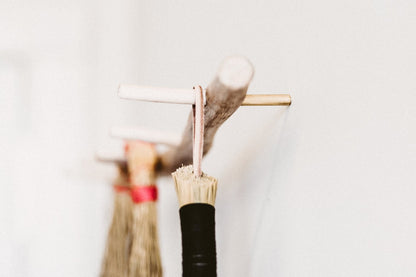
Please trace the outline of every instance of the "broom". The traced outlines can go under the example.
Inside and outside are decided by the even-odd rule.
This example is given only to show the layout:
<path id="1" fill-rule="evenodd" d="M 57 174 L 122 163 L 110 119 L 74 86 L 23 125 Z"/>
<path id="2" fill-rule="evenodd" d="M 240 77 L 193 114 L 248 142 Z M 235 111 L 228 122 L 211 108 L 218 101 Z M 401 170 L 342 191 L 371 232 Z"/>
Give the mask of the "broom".
<path id="1" fill-rule="evenodd" d="M 175 184 L 180 206 L 180 216 L 182 236 L 182 257 L 183 277 L 216 277 L 216 254 L 215 231 L 215 200 L 217 188 L 217 179 L 204 174 L 201 170 L 201 163 L 203 151 L 204 123 L 204 116 L 203 91 L 201 86 L 194 87 L 196 99 L 192 112 L 193 122 L 193 165 L 182 167 L 178 169 L 172 174 Z"/>
<path id="2" fill-rule="evenodd" d="M 119 171 L 119 175 L 114 183 L 114 208 L 112 221 L 108 233 L 104 257 L 100 277 L 117 277 L 126 276 L 128 265 L 128 247 L 129 227 L 129 223 L 131 216 L 131 201 L 129 191 L 127 168 L 126 164 L 119 164 L 118 167 Z"/>
<path id="3" fill-rule="evenodd" d="M 158 239 L 156 202 L 157 198 L 157 188 L 155 184 L 156 175 L 155 172 L 155 167 L 157 160 L 157 154 L 153 144 L 138 141 L 128 142 L 128 147 L 126 153 L 128 167 L 130 175 L 132 206 L 132 218 L 131 229 L 132 241 L 129 262 L 129 277 L 158 277 L 162 276 L 162 269 Z"/>

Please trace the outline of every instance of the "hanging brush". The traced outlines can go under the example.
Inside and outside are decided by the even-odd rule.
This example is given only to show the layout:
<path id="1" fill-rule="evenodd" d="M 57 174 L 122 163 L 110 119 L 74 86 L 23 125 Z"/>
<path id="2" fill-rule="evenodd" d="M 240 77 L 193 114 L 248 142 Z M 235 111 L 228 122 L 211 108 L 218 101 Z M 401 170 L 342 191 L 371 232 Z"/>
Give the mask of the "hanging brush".
<path id="1" fill-rule="evenodd" d="M 180 206 L 180 214 L 182 238 L 182 257 L 183 277 L 212 277 L 217 276 L 216 269 L 215 217 L 215 201 L 217 186 L 217 181 L 215 178 L 208 176 L 201 171 L 201 163 L 203 151 L 204 123 L 203 89 L 199 86 L 193 89 L 196 91 L 196 100 L 193 109 L 193 165 L 186 166 L 178 169 L 172 174 L 175 184 Z"/>
<path id="2" fill-rule="evenodd" d="M 180 214 L 182 237 L 182 257 L 183 277 L 211 277 L 216 276 L 216 254 L 215 231 L 215 208 L 214 208 L 217 185 L 217 180 L 204 174 L 198 177 L 194 175 L 192 165 L 180 168 L 172 174 L 175 182 L 180 208 L 179 212 Z"/>
<path id="3" fill-rule="evenodd" d="M 104 257 L 102 265 L 100 277 L 118 277 L 127 276 L 128 262 L 129 223 L 131 216 L 131 205 L 130 190 L 128 180 L 128 175 L 126 163 L 118 163 L 119 174 L 113 185 L 114 189 L 114 208 L 112 221 L 108 233 Z"/>
<path id="4" fill-rule="evenodd" d="M 156 205 L 157 197 L 157 188 L 155 184 L 156 178 L 155 168 L 157 161 L 157 153 L 154 145 L 152 144 L 139 141 L 130 141 L 127 145 L 126 157 L 130 176 L 132 207 L 132 214 L 131 233 L 132 237 L 129 264 L 129 277 L 158 277 L 162 276 L 162 269 L 159 245 L 157 225 L 157 209 Z"/>

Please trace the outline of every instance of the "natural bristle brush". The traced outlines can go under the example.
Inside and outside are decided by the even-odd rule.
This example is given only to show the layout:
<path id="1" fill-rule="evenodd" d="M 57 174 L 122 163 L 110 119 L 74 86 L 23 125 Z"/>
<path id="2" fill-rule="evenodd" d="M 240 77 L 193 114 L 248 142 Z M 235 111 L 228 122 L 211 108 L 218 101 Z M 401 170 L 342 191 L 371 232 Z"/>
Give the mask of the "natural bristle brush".
<path id="1" fill-rule="evenodd" d="M 174 179 L 180 207 L 179 211 L 180 215 L 182 238 L 182 264 L 184 277 L 216 276 L 216 254 L 215 231 L 215 199 L 217 187 L 217 180 L 204 174 L 198 177 L 194 175 L 192 165 L 178 169 L 178 170 L 172 174 Z"/>
<path id="2" fill-rule="evenodd" d="M 127 161 L 130 178 L 132 206 L 132 212 L 131 233 L 132 237 L 128 273 L 128 277 L 158 277 L 162 276 L 162 269 L 159 245 L 157 223 L 157 193 L 155 168 L 157 161 L 157 153 L 154 145 L 149 143 L 138 141 L 131 141 L 127 143 L 126 154 Z"/>
<path id="3" fill-rule="evenodd" d="M 199 85 L 195 90 L 196 94 L 196 102 L 193 108 L 193 165 L 182 167 L 178 169 L 172 174 L 175 184 L 180 206 L 180 214 L 182 238 L 182 257 L 183 277 L 213 277 L 217 275 L 215 232 L 215 200 L 217 188 L 217 179 L 206 175 L 201 170 L 201 164 L 203 148 L 203 137 L 204 130 L 203 93 L 202 89 Z"/>

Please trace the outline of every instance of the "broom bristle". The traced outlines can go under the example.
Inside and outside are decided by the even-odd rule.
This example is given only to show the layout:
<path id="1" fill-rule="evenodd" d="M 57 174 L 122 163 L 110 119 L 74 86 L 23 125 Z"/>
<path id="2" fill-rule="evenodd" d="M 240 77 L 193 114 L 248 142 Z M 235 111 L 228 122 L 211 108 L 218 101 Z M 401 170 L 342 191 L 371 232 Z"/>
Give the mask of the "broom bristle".
<path id="1" fill-rule="evenodd" d="M 214 206 L 215 202 L 217 187 L 217 180 L 213 177 L 209 176 L 204 173 L 200 177 L 196 177 L 193 172 L 193 168 L 192 164 L 187 166 L 184 166 L 176 170 L 172 175 L 174 180 L 179 202 L 180 206 L 181 207 L 187 204 L 196 203 L 205 203 Z"/>
<path id="2" fill-rule="evenodd" d="M 131 199 L 128 192 L 124 192 L 116 191 L 114 197 L 114 208 L 112 221 L 108 233 L 105 252 L 100 277 L 118 277 L 127 275 L 128 263 L 129 227 L 131 216 Z M 120 169 L 120 175 L 116 184 L 121 185 L 128 186 L 127 176 Z"/>
<path id="3" fill-rule="evenodd" d="M 162 267 L 158 240 L 157 219 L 155 215 L 157 214 L 156 202 L 147 202 L 134 205 L 133 210 L 133 215 L 132 228 L 133 236 L 132 247 L 130 256 L 129 271 L 129 277 L 158 277 L 162 276 Z"/>
<path id="4" fill-rule="evenodd" d="M 162 267 L 159 246 L 157 224 L 157 208 L 155 200 L 150 202 L 133 203 L 132 208 L 132 222 L 131 226 L 132 242 L 129 263 L 129 277 L 158 277 L 162 276 Z M 156 180 L 155 167 L 157 160 L 157 152 L 152 144 L 137 142 L 131 142 L 128 147 L 127 158 L 131 182 L 133 186 L 154 186 Z"/>

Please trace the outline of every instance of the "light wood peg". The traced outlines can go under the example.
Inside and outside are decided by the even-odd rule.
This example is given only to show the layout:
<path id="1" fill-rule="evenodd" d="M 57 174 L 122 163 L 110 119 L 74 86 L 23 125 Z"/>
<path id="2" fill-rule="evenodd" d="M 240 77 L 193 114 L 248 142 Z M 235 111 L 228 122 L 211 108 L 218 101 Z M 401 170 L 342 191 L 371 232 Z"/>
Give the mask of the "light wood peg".
<path id="1" fill-rule="evenodd" d="M 131 85 L 119 85 L 118 95 L 120 98 L 134 100 L 164 103 L 188 104 L 195 105 L 195 94 L 192 88 L 190 89 L 183 89 L 167 88 Z M 250 94 L 246 96 L 241 105 L 244 106 L 287 106 L 291 104 L 291 98 L 289 94 Z M 206 99 L 204 99 L 204 104 L 206 104 Z"/>
<path id="2" fill-rule="evenodd" d="M 252 95 L 246 95 L 246 96 L 242 104 L 242 106 L 289 106 L 291 103 L 291 96 L 288 94 L 254 94 Z"/>

